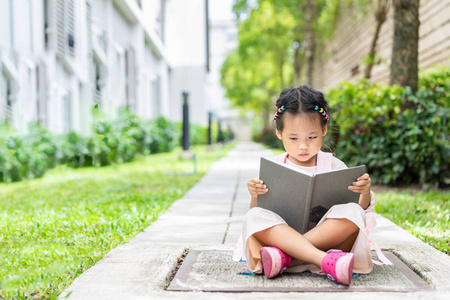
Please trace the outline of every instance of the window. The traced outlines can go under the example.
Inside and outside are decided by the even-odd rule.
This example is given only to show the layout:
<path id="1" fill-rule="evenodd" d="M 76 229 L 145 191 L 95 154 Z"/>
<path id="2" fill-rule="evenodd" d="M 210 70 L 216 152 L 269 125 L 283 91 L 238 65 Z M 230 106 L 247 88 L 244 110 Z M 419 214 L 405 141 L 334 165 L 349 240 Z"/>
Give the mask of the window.
<path id="1" fill-rule="evenodd" d="M 154 79 L 152 82 L 152 113 L 153 111 L 152 117 L 155 118 L 159 116 L 161 112 L 160 111 L 160 77 L 157 77 L 155 81 Z"/>
<path id="2" fill-rule="evenodd" d="M 56 49 L 59 54 L 64 56 L 69 54 L 73 56 L 75 55 L 75 47 L 76 43 L 75 34 L 75 9 L 74 0 L 56 0 Z"/>
<path id="3" fill-rule="evenodd" d="M 49 8 L 50 10 L 49 4 L 49 0 L 44 0 L 44 4 L 43 2 L 44 8 L 44 40 L 45 48 L 47 51 L 49 47 L 50 37 L 50 33 L 49 14 Z"/>
<path id="4" fill-rule="evenodd" d="M 10 123 L 13 121 L 13 107 L 15 102 L 16 92 L 15 81 L 3 70 L 0 74 L 0 112 L 0 116 L 1 120 Z"/>
<path id="5" fill-rule="evenodd" d="M 14 99 L 12 83 L 11 79 L 7 78 L 6 79 L 6 107 L 5 120 L 9 123 L 11 123 L 13 120 L 13 103 Z"/>
<path id="6" fill-rule="evenodd" d="M 1 71 L 0 73 L 0 121 L 2 121 L 6 120 L 6 80 Z"/>
<path id="7" fill-rule="evenodd" d="M 135 111 L 136 107 L 136 76 L 137 78 L 136 69 L 136 65 L 135 50 L 131 47 L 125 51 L 125 65 L 126 87 L 126 92 L 127 106 L 131 111 Z"/>
<path id="8" fill-rule="evenodd" d="M 63 122 L 64 126 L 64 132 L 68 132 L 72 130 L 72 122 L 71 111 L 72 93 L 70 92 L 68 92 L 64 94 L 63 99 L 63 107 L 64 111 L 63 114 L 64 118 Z"/>
<path id="9" fill-rule="evenodd" d="M 94 59 L 94 101 L 95 103 L 100 105 L 100 108 L 102 105 L 102 92 L 104 85 L 104 68 L 100 62 L 96 59 Z"/>
<path id="10" fill-rule="evenodd" d="M 40 125 L 44 127 L 48 127 L 47 120 L 47 98 L 46 75 L 46 68 L 45 64 L 41 63 L 36 68 L 36 84 L 37 90 L 36 88 L 37 98 L 37 119 Z"/>

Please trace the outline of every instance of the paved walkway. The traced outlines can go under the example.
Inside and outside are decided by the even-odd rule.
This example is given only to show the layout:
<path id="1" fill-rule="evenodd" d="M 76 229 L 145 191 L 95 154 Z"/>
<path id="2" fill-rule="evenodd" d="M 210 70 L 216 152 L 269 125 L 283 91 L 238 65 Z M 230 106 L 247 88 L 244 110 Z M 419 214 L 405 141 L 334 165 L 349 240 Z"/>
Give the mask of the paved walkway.
<path id="1" fill-rule="evenodd" d="M 164 290 L 171 272 L 177 266 L 177 259 L 187 250 L 232 250 L 238 238 L 244 215 L 249 207 L 249 196 L 246 185 L 249 178 L 258 177 L 259 157 L 271 155 L 271 152 L 254 143 L 240 143 L 223 158 L 211 166 L 210 171 L 181 199 L 175 202 L 165 214 L 129 242 L 112 250 L 99 262 L 80 276 L 61 294 L 61 298 L 67 296 L 71 299 L 219 299 L 246 299 L 250 298 L 271 299 L 335 299 L 335 293 L 211 293 L 194 291 L 190 292 L 171 292 Z M 431 285 L 433 291 L 419 291 L 406 293 L 356 292 L 344 294 L 346 299 L 358 299 L 362 297 L 373 299 L 381 297 L 389 299 L 448 299 L 450 295 L 450 257 L 425 244 L 388 220 L 377 215 L 378 227 L 371 233 L 371 237 L 385 250 L 390 250 Z"/>

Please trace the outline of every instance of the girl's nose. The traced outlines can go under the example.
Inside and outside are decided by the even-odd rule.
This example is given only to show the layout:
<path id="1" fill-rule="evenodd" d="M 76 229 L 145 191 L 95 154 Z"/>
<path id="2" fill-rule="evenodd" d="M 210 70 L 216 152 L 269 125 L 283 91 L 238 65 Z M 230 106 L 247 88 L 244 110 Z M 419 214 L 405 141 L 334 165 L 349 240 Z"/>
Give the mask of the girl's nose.
<path id="1" fill-rule="evenodd" d="M 302 142 L 299 143 L 299 149 L 301 150 L 309 148 L 308 147 L 306 143 Z"/>

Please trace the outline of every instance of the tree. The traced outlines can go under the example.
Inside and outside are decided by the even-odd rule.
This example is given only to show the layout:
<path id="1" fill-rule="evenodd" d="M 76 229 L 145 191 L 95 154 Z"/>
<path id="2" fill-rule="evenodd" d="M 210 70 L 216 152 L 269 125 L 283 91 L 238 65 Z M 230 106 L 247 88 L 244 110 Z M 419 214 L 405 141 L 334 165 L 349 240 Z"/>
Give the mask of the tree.
<path id="1" fill-rule="evenodd" d="M 390 84 L 397 84 L 403 86 L 410 86 L 415 91 L 417 90 L 418 78 L 418 52 L 419 30 L 420 23 L 419 18 L 419 0 L 393 0 L 394 14 L 394 32 L 392 53 L 390 79 Z"/>
<path id="2" fill-rule="evenodd" d="M 239 43 L 238 48 L 227 57 L 221 69 L 221 82 L 226 90 L 226 95 L 234 106 L 252 110 L 262 115 L 265 122 L 265 126 L 269 126 L 270 115 L 274 109 L 273 102 L 278 92 L 292 81 L 292 69 L 291 65 L 293 33 L 292 29 L 295 25 L 294 19 L 285 7 L 275 7 L 272 1 L 260 0 L 257 7 L 249 11 L 246 19 L 239 24 L 239 32 L 238 37 Z"/>
<path id="3" fill-rule="evenodd" d="M 317 48 L 321 47 L 333 33 L 339 9 L 339 0 L 281 0 L 277 1 L 263 0 L 254 1 L 240 0 L 235 0 L 233 8 L 234 13 L 239 21 L 238 36 L 238 49 L 230 54 L 225 61 L 221 70 L 221 82 L 226 91 L 226 95 L 234 106 L 252 110 L 263 115 L 265 126 L 269 126 L 270 116 L 274 111 L 273 103 L 279 92 L 285 87 L 300 84 L 303 70 L 307 71 L 307 82 L 313 84 L 313 69 Z"/>
<path id="4" fill-rule="evenodd" d="M 316 48 L 316 42 L 315 35 L 313 31 L 313 21 L 314 23 L 316 18 L 315 13 L 316 9 L 316 5 L 313 0 L 307 0 L 307 9 L 305 27 L 305 34 L 307 45 L 306 57 L 307 63 L 307 83 L 312 86 L 313 78 L 314 62 L 315 58 Z"/>
<path id="5" fill-rule="evenodd" d="M 379 36 L 380 31 L 382 26 L 386 21 L 389 10 L 389 0 L 377 0 L 377 7 L 375 13 L 376 27 L 374 35 L 372 39 L 371 46 L 368 57 L 368 61 L 366 67 L 364 76 L 366 79 L 370 79 L 373 65 L 374 65 L 376 53 L 376 46 Z"/>

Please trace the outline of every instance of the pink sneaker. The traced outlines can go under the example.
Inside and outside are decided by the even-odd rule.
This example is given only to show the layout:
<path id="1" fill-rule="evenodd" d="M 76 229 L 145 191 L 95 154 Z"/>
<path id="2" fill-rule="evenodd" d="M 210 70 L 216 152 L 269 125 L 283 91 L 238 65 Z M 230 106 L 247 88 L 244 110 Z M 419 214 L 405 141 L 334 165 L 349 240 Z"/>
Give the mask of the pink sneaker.
<path id="1" fill-rule="evenodd" d="M 279 249 L 275 247 L 263 247 L 261 251 L 261 260 L 263 267 L 264 274 L 267 278 L 271 278 L 276 276 L 280 274 L 291 264 L 292 258 Z"/>
<path id="2" fill-rule="evenodd" d="M 332 249 L 328 251 L 327 250 L 327 254 L 323 259 L 321 263 L 321 269 L 327 276 L 331 280 L 337 281 L 338 283 L 346 285 L 350 285 L 352 277 L 353 266 L 354 258 L 354 254 L 350 253 L 346 253 L 339 250 Z"/>

